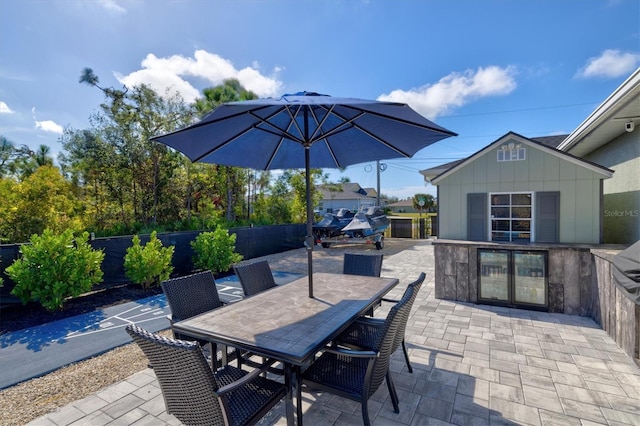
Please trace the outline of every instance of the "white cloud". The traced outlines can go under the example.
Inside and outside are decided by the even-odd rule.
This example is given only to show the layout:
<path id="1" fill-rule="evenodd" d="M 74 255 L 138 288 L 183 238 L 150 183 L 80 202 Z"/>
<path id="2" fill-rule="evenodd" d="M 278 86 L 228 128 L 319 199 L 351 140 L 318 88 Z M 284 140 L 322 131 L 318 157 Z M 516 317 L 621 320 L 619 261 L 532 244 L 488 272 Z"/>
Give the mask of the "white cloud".
<path id="1" fill-rule="evenodd" d="M 43 131 L 48 132 L 59 134 L 62 134 L 64 131 L 63 127 L 60 125 L 51 120 L 46 120 L 44 121 L 35 121 L 35 128 Z"/>
<path id="2" fill-rule="evenodd" d="M 386 101 L 403 102 L 408 104 L 417 111 L 428 118 L 433 119 L 455 108 L 460 107 L 476 99 L 485 97 L 506 95 L 512 92 L 517 86 L 515 76 L 517 72 L 515 67 L 511 66 L 502 68 L 495 65 L 475 70 L 467 70 L 462 73 L 454 72 L 440 79 L 437 83 L 406 91 L 399 89 L 395 90 L 390 93 L 379 96 L 377 100 Z"/>
<path id="3" fill-rule="evenodd" d="M 609 49 L 603 52 L 600 56 L 589 58 L 586 65 L 578 71 L 577 76 L 585 78 L 599 77 L 608 78 L 615 78 L 627 75 L 634 71 L 640 63 L 640 54 L 629 52 L 623 52 L 619 50 Z"/>
<path id="4" fill-rule="evenodd" d="M 15 112 L 9 108 L 9 107 L 5 102 L 1 101 L 0 102 L 0 114 L 12 114 Z"/>
<path id="5" fill-rule="evenodd" d="M 114 12 L 118 14 L 125 14 L 128 12 L 125 8 L 118 4 L 116 0 L 99 0 L 99 4 L 105 9 L 110 12 Z"/>
<path id="6" fill-rule="evenodd" d="M 202 50 L 196 50 L 193 58 L 176 55 L 164 58 L 160 58 L 150 53 L 141 63 L 142 69 L 131 73 L 125 76 L 116 73 L 115 75 L 119 82 L 129 87 L 141 84 L 146 84 L 160 94 L 177 91 L 186 102 L 191 102 L 200 95 L 200 91 L 193 86 L 186 78 L 193 77 L 204 79 L 212 86 L 221 84 L 225 79 L 237 78 L 245 88 L 254 92 L 260 97 L 274 96 L 280 93 L 283 83 L 276 78 L 282 68 L 275 68 L 270 76 L 263 75 L 256 63 L 242 69 L 237 69 L 230 61 L 212 53 Z"/>

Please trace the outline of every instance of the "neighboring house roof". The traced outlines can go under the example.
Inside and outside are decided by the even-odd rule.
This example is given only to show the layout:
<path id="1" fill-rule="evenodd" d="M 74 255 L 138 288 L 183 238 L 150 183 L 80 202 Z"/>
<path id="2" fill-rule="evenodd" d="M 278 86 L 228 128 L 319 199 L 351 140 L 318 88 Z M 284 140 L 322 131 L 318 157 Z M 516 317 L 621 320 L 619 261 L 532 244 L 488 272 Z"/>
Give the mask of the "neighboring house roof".
<path id="1" fill-rule="evenodd" d="M 348 183 L 336 184 L 322 185 L 318 188 L 322 194 L 322 199 L 329 200 L 349 200 L 367 198 L 365 199 L 376 198 L 377 195 L 375 190 L 369 189 L 372 193 L 363 188 L 358 183 L 346 182 Z M 330 190 L 329 188 L 332 188 L 336 190 Z"/>
<path id="2" fill-rule="evenodd" d="M 631 121 L 635 127 L 640 126 L 640 67 L 626 80 L 558 146 L 559 150 L 581 157 L 585 156 L 618 137 L 626 131 L 625 125 Z"/>
<path id="3" fill-rule="evenodd" d="M 401 200 L 397 202 L 389 204 L 388 206 L 391 207 L 413 207 L 413 200 L 411 199 L 407 199 L 405 200 Z"/>
<path id="4" fill-rule="evenodd" d="M 548 146 L 540 142 L 525 137 L 514 132 L 509 132 L 489 145 L 463 160 L 456 165 L 450 168 L 439 175 L 431 179 L 431 183 L 436 184 L 449 175 L 470 163 L 498 145 L 502 144 L 509 140 L 515 139 L 517 141 L 541 150 L 555 156 L 586 168 L 601 174 L 606 178 L 612 177 L 614 171 L 607 168 L 559 150 Z"/>
<path id="5" fill-rule="evenodd" d="M 375 188 L 363 188 L 363 189 L 366 193 L 368 196 L 372 196 L 376 197 L 377 196 L 377 192 Z"/>

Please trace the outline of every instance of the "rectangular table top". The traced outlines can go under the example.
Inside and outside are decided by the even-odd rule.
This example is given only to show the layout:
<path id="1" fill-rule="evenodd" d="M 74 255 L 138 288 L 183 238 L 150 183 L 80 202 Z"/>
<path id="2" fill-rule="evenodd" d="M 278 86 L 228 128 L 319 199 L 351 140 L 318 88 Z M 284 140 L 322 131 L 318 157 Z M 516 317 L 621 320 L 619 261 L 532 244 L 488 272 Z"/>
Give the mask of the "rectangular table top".
<path id="1" fill-rule="evenodd" d="M 313 273 L 314 298 L 308 296 L 308 277 L 303 277 L 292 282 L 266 291 L 240 301 L 173 324 L 173 328 L 176 332 L 247 350 L 256 354 L 274 358 L 295 365 L 301 365 L 311 358 L 324 344 L 334 338 L 352 322 L 365 312 L 398 283 L 398 279 L 323 273 Z"/>

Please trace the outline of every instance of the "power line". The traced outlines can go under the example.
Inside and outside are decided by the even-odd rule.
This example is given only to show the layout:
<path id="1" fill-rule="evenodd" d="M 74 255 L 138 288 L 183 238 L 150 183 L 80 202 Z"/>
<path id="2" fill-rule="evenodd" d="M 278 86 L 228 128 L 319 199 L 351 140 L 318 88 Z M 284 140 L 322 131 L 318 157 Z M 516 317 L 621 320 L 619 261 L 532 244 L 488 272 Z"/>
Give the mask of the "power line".
<path id="1" fill-rule="evenodd" d="M 598 102 L 589 102 L 587 103 L 583 103 L 560 105 L 528 108 L 496 111 L 483 112 L 466 114 L 448 115 L 439 116 L 439 118 L 453 118 L 464 117 L 479 116 L 497 114 L 501 114 L 519 112 L 523 112 L 541 110 L 555 109 L 562 108 L 567 108 L 579 106 L 592 105 L 598 105 Z"/>

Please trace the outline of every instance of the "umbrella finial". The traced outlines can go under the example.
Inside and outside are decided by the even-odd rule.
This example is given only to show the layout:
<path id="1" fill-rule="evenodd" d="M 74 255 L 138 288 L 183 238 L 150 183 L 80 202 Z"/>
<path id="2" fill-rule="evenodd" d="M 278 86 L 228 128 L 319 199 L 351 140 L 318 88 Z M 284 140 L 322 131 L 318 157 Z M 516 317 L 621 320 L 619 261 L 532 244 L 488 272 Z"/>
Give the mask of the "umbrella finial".
<path id="1" fill-rule="evenodd" d="M 298 92 L 290 94 L 284 94 L 283 97 L 294 96 L 329 96 L 331 95 L 322 94 L 315 92 L 301 91 L 303 92 Z"/>

